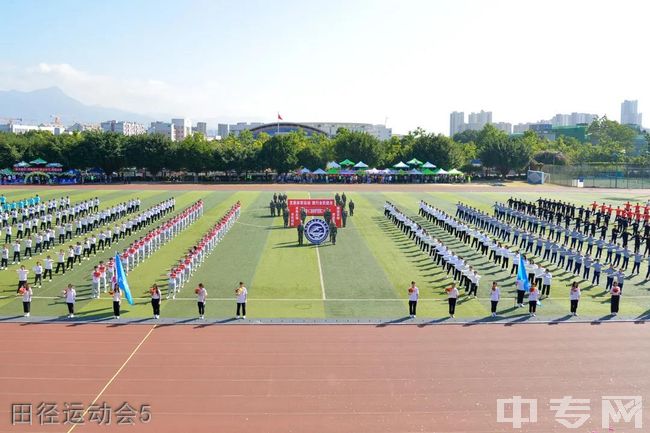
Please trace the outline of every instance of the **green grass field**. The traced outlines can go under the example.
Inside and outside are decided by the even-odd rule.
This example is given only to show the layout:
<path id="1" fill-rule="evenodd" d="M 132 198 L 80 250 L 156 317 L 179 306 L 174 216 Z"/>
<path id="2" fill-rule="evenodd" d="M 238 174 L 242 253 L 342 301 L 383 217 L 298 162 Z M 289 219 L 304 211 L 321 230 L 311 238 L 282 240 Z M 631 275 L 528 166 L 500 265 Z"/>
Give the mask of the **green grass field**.
<path id="1" fill-rule="evenodd" d="M 166 271 L 236 200 L 242 201 L 242 216 L 174 301 L 163 301 L 161 315 L 165 317 L 189 318 L 197 316 L 193 289 L 200 281 L 206 285 L 209 297 L 206 309 L 207 318 L 224 318 L 234 316 L 234 289 L 239 281 L 244 281 L 249 289 L 248 318 L 399 318 L 407 314 L 406 290 L 411 280 L 416 280 L 421 292 L 418 317 L 445 318 L 447 309 L 444 287 L 451 281 L 383 216 L 383 202 L 388 199 L 417 220 L 418 201 L 423 199 L 452 213 L 458 200 L 489 210 L 492 203 L 512 195 L 535 200 L 540 193 L 519 191 L 515 188 L 492 188 L 485 192 L 407 192 L 346 192 L 356 205 L 355 216 L 348 219 L 348 227 L 339 230 L 337 245 L 297 246 L 295 229 L 283 229 L 281 217 L 270 218 L 267 206 L 273 192 L 263 191 L 163 191 L 159 190 L 123 191 L 77 189 L 3 190 L 9 201 L 39 193 L 43 199 L 68 195 L 75 201 L 99 195 L 102 208 L 135 196 L 142 198 L 142 210 L 172 195 L 177 198 L 177 211 L 202 197 L 206 204 L 204 216 L 130 273 L 128 279 L 136 300 L 136 305 L 123 304 L 123 317 L 149 317 L 152 311 L 145 293 L 154 281 L 166 289 Z M 107 295 L 98 300 L 86 300 L 90 290 L 90 273 L 93 265 L 125 247 L 130 240 L 122 240 L 108 251 L 34 290 L 32 316 L 65 316 L 66 309 L 60 294 L 67 282 L 76 285 L 78 293 L 77 309 L 80 316 L 112 316 L 111 301 Z M 430 225 L 424 225 L 468 258 L 483 276 L 477 299 L 461 299 L 457 311 L 458 318 L 480 318 L 489 315 L 488 289 L 493 280 L 502 284 L 503 296 L 499 310 L 502 316 L 521 316 L 522 310 L 513 309 L 513 279 L 479 255 Z M 626 317 L 643 317 L 650 311 L 650 283 L 638 276 L 627 281 L 620 314 Z M 537 316 L 552 318 L 563 317 L 568 311 L 568 286 L 574 277 L 551 267 L 554 277 L 552 299 L 543 301 Z M 18 265 L 10 265 L 8 270 L 0 271 L 0 316 L 22 316 L 21 300 L 15 296 Z M 646 196 L 618 191 L 602 194 L 567 189 L 544 195 L 587 204 L 594 200 L 617 203 L 646 200 Z M 579 312 L 586 317 L 601 317 L 609 314 L 609 299 L 602 288 L 582 283 L 583 295 Z M 304 192 L 289 192 L 289 198 L 331 198 L 335 192 Z M 31 270 L 38 258 L 22 262 Z M 640 271 L 644 276 L 647 268 L 645 262 Z"/>

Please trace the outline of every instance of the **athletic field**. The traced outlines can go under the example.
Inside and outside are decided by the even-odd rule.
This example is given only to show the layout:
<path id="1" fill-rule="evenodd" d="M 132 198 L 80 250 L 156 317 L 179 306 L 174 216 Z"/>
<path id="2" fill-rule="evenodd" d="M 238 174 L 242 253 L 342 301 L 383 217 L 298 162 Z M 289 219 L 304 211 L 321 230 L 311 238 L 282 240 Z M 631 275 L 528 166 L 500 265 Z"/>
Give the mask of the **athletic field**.
<path id="1" fill-rule="evenodd" d="M 100 210 L 133 197 L 142 198 L 141 210 L 172 196 L 176 197 L 176 212 L 199 199 L 206 201 L 204 216 L 130 273 L 128 280 L 136 300 L 136 305 L 122 304 L 122 319 L 151 317 L 150 298 L 144 293 L 156 281 L 165 295 L 168 269 L 238 200 L 242 203 L 242 216 L 180 293 L 176 300 L 162 302 L 161 313 L 162 318 L 194 318 L 197 313 L 193 288 L 202 281 L 208 290 L 206 319 L 228 318 L 234 315 L 234 289 L 240 280 L 249 288 L 248 319 L 276 318 L 399 319 L 407 314 L 407 286 L 414 279 L 421 290 L 417 318 L 432 320 L 448 316 L 444 288 L 452 281 L 383 216 L 383 204 L 388 199 L 417 221 L 424 221 L 416 215 L 420 199 L 453 213 L 458 200 L 489 211 L 496 200 L 504 201 L 511 195 L 530 200 L 543 196 L 587 204 L 594 200 L 617 204 L 647 200 L 648 195 L 640 192 L 564 189 L 551 186 L 540 192 L 531 187 L 516 184 L 512 186 L 437 186 L 392 185 L 389 192 L 378 191 L 382 185 L 283 186 L 279 185 L 235 187 L 207 186 L 195 191 L 193 186 L 130 185 L 98 188 L 6 188 L 2 190 L 8 201 L 29 197 L 38 193 L 43 200 L 68 194 L 74 203 L 97 195 L 101 200 Z M 337 244 L 297 246 L 296 229 L 284 229 L 281 217 L 271 218 L 268 208 L 273 192 L 286 192 L 289 198 L 333 198 L 335 192 L 344 193 L 356 204 L 354 216 L 348 218 L 347 228 L 339 229 Z M 81 318 L 112 317 L 111 300 L 105 293 L 100 300 L 89 300 L 91 268 L 101 259 L 106 260 L 154 226 L 114 244 L 112 252 L 101 253 L 34 291 L 31 316 L 66 317 L 66 308 L 60 293 L 69 282 L 77 287 L 77 315 Z M 508 273 L 496 268 L 482 256 L 427 223 L 425 227 L 464 255 L 482 276 L 477 299 L 459 299 L 456 319 L 478 319 L 489 316 L 488 290 L 493 280 L 503 287 L 499 315 L 505 318 L 523 317 L 523 309 L 513 309 L 514 280 Z M 627 280 L 621 304 L 621 317 L 633 319 L 647 316 L 650 311 L 650 282 L 642 280 L 648 268 L 644 261 L 640 276 Z M 574 277 L 551 266 L 554 277 L 551 298 L 542 302 L 537 318 L 556 319 L 565 317 L 569 309 L 568 286 Z M 0 317 L 22 317 L 22 301 L 16 295 L 18 264 L 0 272 Z M 609 296 L 604 292 L 604 276 L 600 288 L 581 282 L 583 294 L 579 310 L 582 317 L 599 318 L 609 315 Z M 45 254 L 23 262 L 30 271 L 38 259 L 45 259 Z M 54 259 L 58 245 L 50 253 Z"/>

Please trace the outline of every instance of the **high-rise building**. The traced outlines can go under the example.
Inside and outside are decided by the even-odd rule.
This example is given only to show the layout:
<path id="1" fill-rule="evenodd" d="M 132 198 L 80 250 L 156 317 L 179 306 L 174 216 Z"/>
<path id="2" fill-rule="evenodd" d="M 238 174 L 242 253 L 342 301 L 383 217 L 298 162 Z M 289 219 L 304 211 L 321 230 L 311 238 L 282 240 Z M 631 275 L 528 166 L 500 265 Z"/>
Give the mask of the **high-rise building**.
<path id="1" fill-rule="evenodd" d="M 226 138 L 230 133 L 229 126 L 228 124 L 218 124 L 217 129 L 217 135 L 222 139 Z"/>
<path id="2" fill-rule="evenodd" d="M 496 123 L 492 123 L 492 124 L 495 128 L 504 132 L 508 134 L 512 134 L 512 124 L 507 122 L 494 122 Z"/>
<path id="3" fill-rule="evenodd" d="M 513 126 L 513 133 L 516 134 L 523 133 L 529 130 L 530 130 L 531 124 L 532 123 L 520 123 Z"/>
<path id="4" fill-rule="evenodd" d="M 620 123 L 622 124 L 635 125 L 642 126 L 642 114 L 638 112 L 638 100 L 625 100 L 621 105 L 621 119 Z"/>
<path id="5" fill-rule="evenodd" d="M 452 137 L 456 134 L 462 132 L 465 121 L 465 117 L 464 112 L 459 112 L 455 111 L 450 114 L 450 137 Z"/>
<path id="6" fill-rule="evenodd" d="M 380 140 L 389 140 L 392 136 L 392 129 L 382 124 L 356 123 L 323 122 L 301 122 L 301 124 L 315 128 L 324 131 L 327 135 L 332 136 L 336 135 L 337 131 L 342 128 L 344 128 L 352 132 L 364 132 L 369 134 Z"/>
<path id="7" fill-rule="evenodd" d="M 205 122 L 197 122 L 196 127 L 194 127 L 192 128 L 193 132 L 197 133 L 201 133 L 204 137 L 207 137 L 207 123 Z"/>
<path id="8" fill-rule="evenodd" d="M 467 125 L 464 129 L 475 130 L 481 130 L 486 125 L 492 122 L 492 112 L 487 112 L 482 110 L 477 113 L 470 113 L 468 117 L 468 121 Z"/>
<path id="9" fill-rule="evenodd" d="M 146 133 L 146 129 L 144 125 L 134 122 L 121 121 L 109 120 L 111 121 L 102 122 L 100 126 L 103 132 L 111 132 L 127 136 L 130 136 L 144 134 Z"/>
<path id="10" fill-rule="evenodd" d="M 176 137 L 174 124 L 165 122 L 155 121 L 157 122 L 151 122 L 150 128 L 148 130 L 148 134 L 158 134 L 163 135 L 169 138 L 174 141 Z"/>
<path id="11" fill-rule="evenodd" d="M 557 126 L 573 126 L 583 124 L 590 124 L 599 116 L 595 114 L 584 113 L 580 113 L 572 112 L 569 118 L 569 123 L 566 125 L 554 125 Z"/>
<path id="12" fill-rule="evenodd" d="M 181 141 L 188 137 L 192 135 L 192 131 L 191 120 L 184 118 L 174 118 L 176 119 L 171 119 L 171 123 L 174 127 L 174 136 L 173 141 Z"/>

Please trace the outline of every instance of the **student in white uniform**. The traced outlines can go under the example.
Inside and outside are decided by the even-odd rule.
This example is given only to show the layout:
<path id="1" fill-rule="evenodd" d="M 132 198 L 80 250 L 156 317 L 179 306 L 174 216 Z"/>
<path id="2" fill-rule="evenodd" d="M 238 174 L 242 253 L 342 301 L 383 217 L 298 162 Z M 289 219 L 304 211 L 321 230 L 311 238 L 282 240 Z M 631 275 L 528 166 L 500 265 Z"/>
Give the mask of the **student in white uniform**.
<path id="1" fill-rule="evenodd" d="M 30 313 L 31 303 L 33 293 L 32 289 L 29 284 L 25 284 L 20 290 L 19 293 L 22 297 L 24 317 L 30 317 Z"/>
<path id="2" fill-rule="evenodd" d="M 243 282 L 239 282 L 239 287 L 235 290 L 237 306 L 237 319 L 246 319 L 246 314 L 247 292 L 247 288 L 245 287 Z M 241 316 L 240 314 L 241 311 Z"/>
<path id="3" fill-rule="evenodd" d="M 76 300 L 76 290 L 72 284 L 68 284 L 67 288 L 63 291 L 63 295 L 65 299 L 67 305 L 68 311 L 68 318 L 74 318 L 74 307 Z"/>
<path id="4" fill-rule="evenodd" d="M 552 280 L 552 275 L 548 269 L 546 269 L 542 275 L 541 277 L 542 281 L 542 287 L 541 296 L 546 296 L 546 298 L 550 298 L 550 292 Z"/>
<path id="5" fill-rule="evenodd" d="M 48 278 L 48 274 L 49 276 L 49 280 L 51 283 L 52 279 L 53 260 L 50 255 L 48 255 L 44 260 L 44 278 Z"/>
<path id="6" fill-rule="evenodd" d="M 199 315 L 199 319 L 203 320 L 205 311 L 205 304 L 207 296 L 207 291 L 204 286 L 203 283 L 199 283 L 198 287 L 194 290 L 197 296 L 197 302 Z"/>
<path id="7" fill-rule="evenodd" d="M 530 289 L 528 302 L 529 300 L 529 313 L 531 317 L 535 317 L 536 315 L 536 310 L 537 304 L 539 297 L 539 291 L 537 288 L 536 284 L 533 284 Z"/>
<path id="8" fill-rule="evenodd" d="M 409 302 L 408 300 L 409 308 L 409 314 L 410 318 L 415 318 L 416 316 L 417 303 L 419 298 L 419 288 L 416 286 L 414 281 L 412 281 L 410 286 L 408 289 L 408 294 Z"/>
<path id="9" fill-rule="evenodd" d="M 24 265 L 21 265 L 19 269 L 17 270 L 16 271 L 18 275 L 18 285 L 17 292 L 24 286 L 27 284 L 27 280 L 29 272 L 25 267 Z"/>
<path id="10" fill-rule="evenodd" d="M 577 281 L 574 281 L 570 288 L 570 292 L 569 296 L 570 300 L 570 314 L 577 317 L 577 312 L 579 301 L 581 296 L 581 292 Z"/>
<path id="11" fill-rule="evenodd" d="M 34 280 L 33 284 L 35 287 L 37 284 L 40 289 L 42 287 L 43 267 L 40 261 L 37 261 L 35 266 L 33 267 L 34 275 Z"/>
<path id="12" fill-rule="evenodd" d="M 448 298 L 449 310 L 449 314 L 451 318 L 455 318 L 455 311 L 457 299 L 459 295 L 459 291 L 458 290 L 457 285 L 454 281 L 452 287 L 446 289 Z"/>
<path id="13" fill-rule="evenodd" d="M 500 299 L 500 290 L 498 286 L 496 281 L 491 284 L 492 285 L 490 293 L 491 309 L 491 315 L 492 317 L 496 317 L 497 306 Z"/>
<path id="14" fill-rule="evenodd" d="M 160 313 L 161 292 L 157 285 L 158 284 L 153 284 L 152 288 L 150 289 L 152 309 L 153 309 L 153 315 L 154 319 L 159 319 Z"/>
<path id="15" fill-rule="evenodd" d="M 114 319 L 119 319 L 120 317 L 120 307 L 122 294 L 120 288 L 116 285 L 113 290 L 112 296 L 113 304 Z"/>

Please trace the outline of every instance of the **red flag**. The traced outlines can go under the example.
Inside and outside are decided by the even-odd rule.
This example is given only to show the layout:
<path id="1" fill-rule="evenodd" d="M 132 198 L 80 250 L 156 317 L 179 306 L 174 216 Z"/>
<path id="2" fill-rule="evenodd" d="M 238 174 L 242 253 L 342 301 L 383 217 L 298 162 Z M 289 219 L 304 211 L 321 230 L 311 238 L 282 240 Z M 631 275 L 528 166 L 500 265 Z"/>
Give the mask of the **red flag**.
<path id="1" fill-rule="evenodd" d="M 283 120 L 282 115 L 281 117 L 280 113 L 277 114 L 277 119 L 279 120 Z"/>

